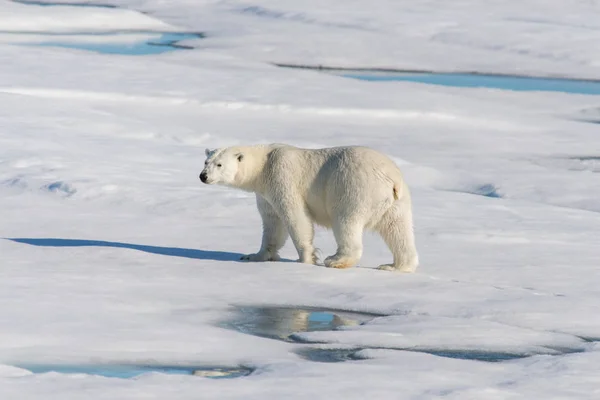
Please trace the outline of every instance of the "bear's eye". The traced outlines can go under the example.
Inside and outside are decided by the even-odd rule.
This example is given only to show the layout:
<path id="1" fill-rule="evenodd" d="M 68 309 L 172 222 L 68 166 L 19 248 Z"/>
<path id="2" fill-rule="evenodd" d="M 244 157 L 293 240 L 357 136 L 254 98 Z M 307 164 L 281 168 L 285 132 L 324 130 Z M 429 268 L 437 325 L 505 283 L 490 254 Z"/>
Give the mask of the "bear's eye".
<path id="1" fill-rule="evenodd" d="M 222 167 L 222 164 L 219 163 L 218 165 L 217 163 L 217 167 L 220 167 L 218 168 Z"/>
<path id="2" fill-rule="evenodd" d="M 205 166 L 209 164 L 208 163 L 206 160 L 204 164 Z"/>

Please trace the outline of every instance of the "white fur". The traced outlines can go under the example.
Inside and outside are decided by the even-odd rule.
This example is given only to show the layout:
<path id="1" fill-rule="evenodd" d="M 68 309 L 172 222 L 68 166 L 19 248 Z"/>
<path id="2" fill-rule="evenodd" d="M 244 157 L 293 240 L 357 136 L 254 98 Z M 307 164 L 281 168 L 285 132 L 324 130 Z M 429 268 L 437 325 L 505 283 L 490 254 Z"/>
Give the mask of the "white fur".
<path id="1" fill-rule="evenodd" d="M 278 253 L 290 235 L 299 255 L 299 262 L 315 264 L 317 260 L 313 245 L 314 223 L 332 229 L 338 246 L 337 253 L 324 259 L 326 267 L 345 268 L 358 264 L 363 252 L 362 237 L 365 229 L 370 229 L 380 234 L 392 252 L 394 259 L 392 264 L 381 265 L 379 269 L 413 272 L 419 264 L 413 231 L 412 205 L 409 190 L 398 167 L 388 157 L 370 148 L 355 146 L 314 149 L 304 149 L 282 144 L 264 145 L 232 147 L 206 151 L 207 159 L 202 174 L 206 183 L 224 185 L 255 193 L 258 209 L 263 221 L 262 245 L 258 252 L 241 258 L 252 261 L 270 261 L 279 259 Z"/>

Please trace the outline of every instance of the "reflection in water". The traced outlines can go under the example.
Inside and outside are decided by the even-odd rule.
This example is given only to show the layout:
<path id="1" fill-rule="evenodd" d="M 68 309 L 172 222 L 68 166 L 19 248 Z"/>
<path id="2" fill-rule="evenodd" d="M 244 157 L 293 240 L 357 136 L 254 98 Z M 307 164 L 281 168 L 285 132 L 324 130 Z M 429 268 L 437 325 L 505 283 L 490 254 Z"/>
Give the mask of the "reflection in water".
<path id="1" fill-rule="evenodd" d="M 232 328 L 244 333 L 286 341 L 294 341 L 290 337 L 293 333 L 334 330 L 344 326 L 355 326 L 373 319 L 377 315 L 340 311 L 322 310 L 302 308 L 280 307 L 237 307 L 238 314 L 234 320 L 224 323 L 225 327 Z"/>
<path id="2" fill-rule="evenodd" d="M 308 344 L 294 350 L 303 359 L 315 362 L 341 362 L 353 360 L 363 360 L 371 357 L 363 351 L 370 350 L 379 350 L 426 353 L 440 357 L 486 362 L 499 362 L 528 357 L 534 354 L 513 352 L 513 353 L 482 350 L 421 348 L 415 347 L 401 348 L 372 346 L 351 347 L 341 348 L 332 343 L 325 344 L 326 347 L 313 347 L 294 334 L 304 332 L 336 330 L 345 326 L 357 326 L 382 315 L 341 311 L 317 309 L 285 307 L 237 307 L 235 318 L 221 325 L 247 334 L 291 342 Z M 558 354 L 566 354 L 574 350 L 563 350 Z M 313 345 L 320 342 L 309 341 Z"/>

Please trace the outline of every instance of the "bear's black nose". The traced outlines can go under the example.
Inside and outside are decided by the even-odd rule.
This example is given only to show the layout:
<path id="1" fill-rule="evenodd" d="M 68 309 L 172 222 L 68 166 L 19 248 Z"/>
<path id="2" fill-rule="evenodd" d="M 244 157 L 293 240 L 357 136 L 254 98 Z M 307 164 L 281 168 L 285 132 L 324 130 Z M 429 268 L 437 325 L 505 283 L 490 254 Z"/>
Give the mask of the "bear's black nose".
<path id="1" fill-rule="evenodd" d="M 202 172 L 199 177 L 200 177 L 200 180 L 204 183 L 206 183 L 207 179 L 207 175 L 206 172 Z"/>

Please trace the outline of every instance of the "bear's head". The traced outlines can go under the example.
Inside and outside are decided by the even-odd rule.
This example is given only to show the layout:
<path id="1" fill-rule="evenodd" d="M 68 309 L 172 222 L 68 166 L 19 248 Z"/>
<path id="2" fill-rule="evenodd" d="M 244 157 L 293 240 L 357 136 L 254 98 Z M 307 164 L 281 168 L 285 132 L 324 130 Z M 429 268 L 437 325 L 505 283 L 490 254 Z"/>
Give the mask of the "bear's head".
<path id="1" fill-rule="evenodd" d="M 206 184 L 214 184 L 231 185 L 235 183 L 236 176 L 238 172 L 239 166 L 243 159 L 243 155 L 237 150 L 229 148 L 223 149 L 206 149 L 205 151 L 206 157 L 205 166 L 199 177 L 202 182 Z"/>

